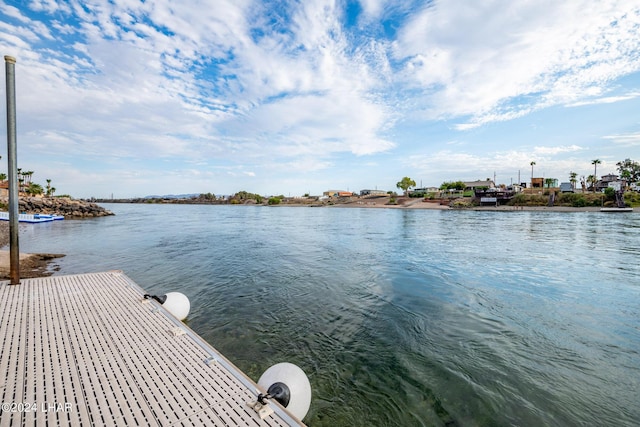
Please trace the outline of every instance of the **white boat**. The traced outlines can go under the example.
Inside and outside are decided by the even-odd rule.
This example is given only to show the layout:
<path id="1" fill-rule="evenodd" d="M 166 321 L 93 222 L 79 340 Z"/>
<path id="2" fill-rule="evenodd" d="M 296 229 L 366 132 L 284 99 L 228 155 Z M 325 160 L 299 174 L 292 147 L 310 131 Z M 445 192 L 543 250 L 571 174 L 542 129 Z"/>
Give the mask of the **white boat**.
<path id="1" fill-rule="evenodd" d="M 29 223 L 36 223 L 49 222 L 57 220 L 63 220 L 64 216 L 57 215 L 41 214 L 18 214 L 18 222 Z M 0 212 L 0 220 L 9 221 L 9 212 Z"/>
<path id="2" fill-rule="evenodd" d="M 633 208 L 631 207 L 620 208 L 616 207 L 611 207 L 609 208 L 602 208 L 601 207 L 600 212 L 633 212 Z"/>

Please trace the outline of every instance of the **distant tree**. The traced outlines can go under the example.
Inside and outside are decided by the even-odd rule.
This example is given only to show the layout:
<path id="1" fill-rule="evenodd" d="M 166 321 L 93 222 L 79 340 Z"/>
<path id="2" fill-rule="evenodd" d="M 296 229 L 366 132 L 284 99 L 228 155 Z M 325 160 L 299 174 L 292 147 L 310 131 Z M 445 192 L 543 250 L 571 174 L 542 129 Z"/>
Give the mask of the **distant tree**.
<path id="1" fill-rule="evenodd" d="M 461 190 L 459 191 L 465 190 L 466 186 L 466 184 L 462 181 L 457 181 L 453 182 L 443 182 L 440 187 L 440 190 Z"/>
<path id="2" fill-rule="evenodd" d="M 7 175 L 4 173 L 0 173 L 0 181 L 6 181 L 7 179 Z"/>
<path id="3" fill-rule="evenodd" d="M 633 161 L 630 159 L 625 159 L 625 160 L 617 163 L 618 171 L 620 172 L 620 176 L 623 177 L 628 176 L 628 182 L 636 182 L 640 181 L 640 163 Z"/>
<path id="4" fill-rule="evenodd" d="M 570 182 L 572 186 L 573 191 L 574 190 L 576 189 L 577 177 L 577 173 L 575 172 L 570 172 L 569 177 L 570 175 Z"/>
<path id="5" fill-rule="evenodd" d="M 546 185 L 547 188 L 549 188 L 554 184 L 555 180 L 554 178 L 546 178 L 544 181 Z"/>
<path id="6" fill-rule="evenodd" d="M 533 166 L 537 164 L 536 163 L 535 161 L 531 161 L 530 163 L 531 167 L 531 187 L 533 187 Z"/>
<path id="7" fill-rule="evenodd" d="M 621 173 L 621 177 L 625 182 L 625 191 L 629 186 L 630 181 L 631 183 L 631 172 L 628 170 L 623 170 Z"/>
<path id="8" fill-rule="evenodd" d="M 248 200 L 255 200 L 257 204 L 262 204 L 264 198 L 260 195 L 251 193 L 244 191 L 240 191 L 234 195 L 229 197 L 229 202 L 233 204 L 245 203 Z"/>
<path id="9" fill-rule="evenodd" d="M 405 194 L 406 195 L 407 195 L 409 188 L 413 187 L 417 186 L 416 185 L 415 181 L 408 177 L 404 177 L 403 179 L 396 184 L 396 187 L 403 190 Z"/>
<path id="10" fill-rule="evenodd" d="M 590 175 L 586 178 L 586 182 L 590 189 L 591 187 L 592 191 L 593 192 L 595 193 L 595 191 L 597 180 L 595 175 Z"/>
<path id="11" fill-rule="evenodd" d="M 34 172 L 32 171 L 24 171 L 23 172 L 21 168 L 18 168 L 18 172 L 19 180 L 22 184 L 23 185 L 28 187 L 31 181 L 31 178 Z"/>
<path id="12" fill-rule="evenodd" d="M 597 165 L 600 164 L 601 164 L 601 160 L 597 159 L 593 159 L 591 163 L 594 165 L 594 177 L 593 192 L 597 191 L 596 190 L 597 176 Z"/>

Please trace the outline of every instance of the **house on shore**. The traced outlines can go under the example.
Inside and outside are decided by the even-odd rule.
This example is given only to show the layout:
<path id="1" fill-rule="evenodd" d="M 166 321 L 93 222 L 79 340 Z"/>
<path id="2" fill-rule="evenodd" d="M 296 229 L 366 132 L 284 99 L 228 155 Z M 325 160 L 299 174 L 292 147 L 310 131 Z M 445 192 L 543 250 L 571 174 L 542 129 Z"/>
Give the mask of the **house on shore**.
<path id="1" fill-rule="evenodd" d="M 532 189 L 539 188 L 541 189 L 544 188 L 544 178 L 542 177 L 536 177 L 531 179 L 531 187 Z"/>
<path id="2" fill-rule="evenodd" d="M 479 188 L 474 191 L 475 198 L 481 205 L 486 206 L 495 206 L 502 205 L 507 203 L 515 196 L 516 192 L 514 189 L 500 188 L 495 188 L 481 189 Z"/>
<path id="3" fill-rule="evenodd" d="M 620 176 L 613 174 L 602 175 L 601 179 L 596 182 L 596 192 L 603 192 L 606 188 L 611 187 L 619 189 L 624 187 L 618 177 Z"/>
<path id="4" fill-rule="evenodd" d="M 466 181 L 464 182 L 465 186 L 465 191 L 476 191 L 476 189 L 488 189 L 495 188 L 495 184 L 494 181 L 490 180 L 480 180 L 476 181 Z"/>
<path id="5" fill-rule="evenodd" d="M 386 196 L 388 192 L 381 190 L 376 190 L 364 189 L 360 191 L 360 196 Z"/>
<path id="6" fill-rule="evenodd" d="M 339 190 L 328 190 L 324 192 L 323 191 L 323 196 L 330 197 L 350 197 L 354 195 L 353 193 L 349 191 Z"/>
<path id="7" fill-rule="evenodd" d="M 570 182 L 562 182 L 560 185 L 559 189 L 561 193 L 573 193 L 574 191 L 574 187 L 572 183 Z"/>

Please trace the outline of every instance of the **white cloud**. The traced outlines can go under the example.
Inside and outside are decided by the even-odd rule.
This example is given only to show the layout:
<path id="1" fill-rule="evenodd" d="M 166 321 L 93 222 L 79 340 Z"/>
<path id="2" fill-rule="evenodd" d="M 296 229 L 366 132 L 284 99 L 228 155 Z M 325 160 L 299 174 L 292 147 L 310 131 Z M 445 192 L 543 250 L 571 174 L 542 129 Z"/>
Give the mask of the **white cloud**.
<path id="1" fill-rule="evenodd" d="M 371 21 L 371 20 L 379 18 L 383 11 L 385 3 L 388 1 L 382 0 L 361 0 L 360 4 L 362 8 L 364 16 L 365 16 L 367 21 Z"/>
<path id="2" fill-rule="evenodd" d="M 536 155 L 554 155 L 562 153 L 575 152 L 584 150 L 584 148 L 576 145 L 569 146 L 544 147 L 539 146 L 534 148 L 532 152 Z"/>
<path id="3" fill-rule="evenodd" d="M 397 60 L 406 60 L 405 78 L 427 91 L 425 106 L 433 117 L 472 116 L 470 128 L 492 121 L 509 119 L 542 107 L 577 101 L 586 95 L 605 94 L 609 82 L 622 75 L 640 70 L 640 40 L 637 36 L 640 8 L 636 1 L 605 1 L 594 3 L 590 1 L 557 2 L 549 1 L 523 3 L 504 0 L 490 3 L 470 3 L 462 7 L 457 2 L 436 2 L 415 15 L 401 31 L 393 50 Z"/>
<path id="4" fill-rule="evenodd" d="M 28 18 L 22 14 L 18 8 L 3 3 L 1 4 L 0 5 L 0 10 L 2 13 L 23 23 L 27 23 L 29 22 L 29 18 Z"/>
<path id="5" fill-rule="evenodd" d="M 607 104 L 611 104 L 635 99 L 640 97 L 640 92 L 631 92 L 623 95 L 613 96 L 607 96 L 593 99 L 589 99 L 583 100 L 568 104 L 567 107 L 577 107 L 590 105 Z"/>
<path id="6" fill-rule="evenodd" d="M 604 139 L 609 140 L 615 144 L 625 147 L 640 147 L 640 132 L 635 133 L 619 134 L 612 135 L 608 135 L 603 137 Z"/>

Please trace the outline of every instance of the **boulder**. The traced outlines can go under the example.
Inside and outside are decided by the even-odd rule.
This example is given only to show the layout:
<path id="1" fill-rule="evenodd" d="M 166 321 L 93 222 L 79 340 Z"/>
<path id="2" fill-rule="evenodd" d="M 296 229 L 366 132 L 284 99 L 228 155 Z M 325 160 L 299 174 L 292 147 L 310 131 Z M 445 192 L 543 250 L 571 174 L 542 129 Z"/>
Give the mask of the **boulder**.
<path id="1" fill-rule="evenodd" d="M 89 218 L 113 215 L 113 213 L 94 203 L 67 198 L 37 197 L 20 197 L 18 209 L 20 213 L 62 215 L 65 219 L 82 218 Z M 5 207 L 8 206 L 8 197 L 2 197 L 0 201 Z"/>

